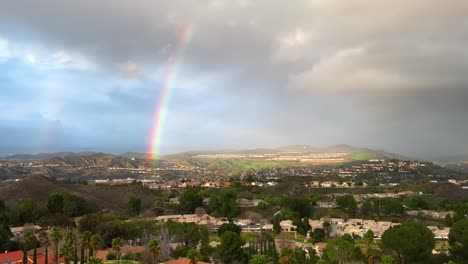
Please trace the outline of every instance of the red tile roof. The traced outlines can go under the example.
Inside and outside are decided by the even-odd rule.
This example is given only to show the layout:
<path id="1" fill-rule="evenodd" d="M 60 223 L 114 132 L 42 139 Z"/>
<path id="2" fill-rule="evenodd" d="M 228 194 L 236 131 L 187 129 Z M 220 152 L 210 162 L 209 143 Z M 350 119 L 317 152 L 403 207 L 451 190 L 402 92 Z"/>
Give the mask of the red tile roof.
<path id="1" fill-rule="evenodd" d="M 165 264 L 190 264 L 190 259 L 188 258 L 178 258 L 180 259 L 170 260 L 163 263 Z M 197 264 L 210 264 L 210 263 L 198 261 Z"/>
<path id="2" fill-rule="evenodd" d="M 11 251 L 13 252 L 1 253 L 0 256 L 0 264 L 10 263 L 17 264 L 22 264 L 23 252 L 21 251 Z M 37 263 L 40 264 L 44 264 L 45 262 L 45 254 L 37 254 Z M 49 254 L 48 259 L 48 263 L 52 263 L 54 258 L 51 254 Z M 28 264 L 33 262 L 33 257 L 32 255 L 28 255 Z M 64 259 L 60 257 L 59 262 L 60 263 L 64 263 Z"/>

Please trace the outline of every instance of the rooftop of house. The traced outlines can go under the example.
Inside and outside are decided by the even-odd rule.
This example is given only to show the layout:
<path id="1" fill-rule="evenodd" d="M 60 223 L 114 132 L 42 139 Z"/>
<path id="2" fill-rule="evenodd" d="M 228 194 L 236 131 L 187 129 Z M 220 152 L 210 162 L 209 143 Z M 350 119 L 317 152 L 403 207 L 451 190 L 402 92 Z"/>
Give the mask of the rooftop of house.
<path id="1" fill-rule="evenodd" d="M 192 261 L 188 258 L 181 258 L 177 259 L 171 260 L 164 262 L 164 264 L 190 264 L 191 262 Z M 199 261 L 198 260 L 197 264 L 208 264 L 210 263 Z"/>

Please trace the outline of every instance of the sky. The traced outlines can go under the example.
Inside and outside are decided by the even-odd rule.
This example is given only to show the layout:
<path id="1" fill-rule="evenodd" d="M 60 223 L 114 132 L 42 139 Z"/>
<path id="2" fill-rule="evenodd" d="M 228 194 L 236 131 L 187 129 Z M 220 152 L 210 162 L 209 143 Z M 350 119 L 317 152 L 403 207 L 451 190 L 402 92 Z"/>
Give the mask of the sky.
<path id="1" fill-rule="evenodd" d="M 468 154 L 468 1 L 402 0 L 387 1 L 365 0 L 205 0 L 124 0 L 38 1 L 15 0 L 0 2 L 0 153 L 31 153 L 65 151 L 146 152 L 151 144 L 158 121 L 155 115 L 169 69 L 174 68 L 165 108 L 166 118 L 160 129 L 159 151 L 166 153 L 197 149 L 274 147 L 292 144 L 306 144 L 316 146 L 347 144 L 421 157 Z M 190 28 L 190 35 L 181 48 L 179 36 L 183 28 Z M 175 58 L 178 47 L 182 52 Z"/>

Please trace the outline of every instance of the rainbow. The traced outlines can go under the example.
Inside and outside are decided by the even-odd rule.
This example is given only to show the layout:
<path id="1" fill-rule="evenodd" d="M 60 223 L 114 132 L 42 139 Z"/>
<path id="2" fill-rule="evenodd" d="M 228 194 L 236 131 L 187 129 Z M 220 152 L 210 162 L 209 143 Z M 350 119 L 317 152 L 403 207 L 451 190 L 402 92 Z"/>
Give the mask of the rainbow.
<path id="1" fill-rule="evenodd" d="M 168 109 L 168 105 L 170 94 L 176 80 L 177 74 L 177 69 L 183 54 L 188 44 L 192 34 L 192 25 L 185 25 L 180 31 L 178 36 L 177 43 L 170 60 L 168 68 L 164 77 L 163 84 L 159 94 L 159 98 L 154 111 L 153 122 L 152 121 L 153 126 L 150 134 L 149 159 L 156 160 L 159 154 L 159 149 L 162 139 L 162 131 L 166 120 Z"/>

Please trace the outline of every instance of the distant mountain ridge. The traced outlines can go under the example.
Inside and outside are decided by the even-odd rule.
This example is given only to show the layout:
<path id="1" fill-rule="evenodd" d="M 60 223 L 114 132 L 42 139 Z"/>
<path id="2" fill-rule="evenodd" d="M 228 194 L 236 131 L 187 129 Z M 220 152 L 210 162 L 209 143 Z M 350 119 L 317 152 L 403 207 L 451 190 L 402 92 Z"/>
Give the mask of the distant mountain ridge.
<path id="1" fill-rule="evenodd" d="M 199 155 L 229 154 L 284 154 L 288 152 L 295 153 L 311 154 L 316 153 L 330 153 L 334 152 L 355 154 L 358 153 L 366 153 L 374 158 L 388 159 L 411 160 L 413 159 L 399 154 L 392 153 L 381 150 L 375 150 L 367 148 L 361 148 L 344 144 L 340 144 L 327 147 L 316 147 L 308 145 L 290 145 L 273 148 L 261 148 L 238 150 L 230 150 L 226 149 L 222 150 L 195 150 L 163 156 L 170 159 L 180 157 L 191 157 Z"/>
<path id="2" fill-rule="evenodd" d="M 380 150 L 376 150 L 365 148 L 356 147 L 344 144 L 339 144 L 326 147 L 316 147 L 308 145 L 290 145 L 273 148 L 236 149 L 202 150 L 193 150 L 172 154 L 162 156 L 161 159 L 173 159 L 179 157 L 191 157 L 199 155 L 228 154 L 278 154 L 288 152 L 302 153 L 306 154 L 310 153 L 329 153 L 333 152 L 352 153 L 366 153 L 377 158 L 408 160 L 412 159 L 401 155 Z M 149 154 L 137 152 L 128 152 L 120 154 L 114 154 L 98 152 L 82 152 L 78 153 L 72 152 L 59 152 L 57 153 L 21 154 L 8 155 L 0 159 L 5 160 L 30 161 L 45 160 L 52 160 L 72 165 L 75 164 L 92 165 L 97 163 L 96 160 L 101 161 L 105 161 L 105 164 L 120 163 L 132 163 L 131 167 L 136 166 L 132 160 L 138 159 L 140 160 L 148 158 Z"/>

